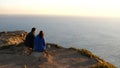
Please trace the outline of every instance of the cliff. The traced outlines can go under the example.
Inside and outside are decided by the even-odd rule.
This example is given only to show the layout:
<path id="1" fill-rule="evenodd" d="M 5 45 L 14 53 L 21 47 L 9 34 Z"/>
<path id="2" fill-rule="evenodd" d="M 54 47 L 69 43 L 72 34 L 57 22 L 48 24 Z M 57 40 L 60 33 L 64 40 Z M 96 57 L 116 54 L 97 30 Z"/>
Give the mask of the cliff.
<path id="1" fill-rule="evenodd" d="M 3 34 L 3 31 L 1 35 L 0 33 L 1 36 L 1 40 L 3 38 L 5 38 L 3 39 L 8 38 L 12 39 L 13 43 L 9 43 L 9 45 L 12 45 L 10 46 L 7 45 L 9 41 L 4 42 L 2 41 L 3 42 L 0 48 L 0 68 L 116 68 L 116 67 L 108 62 L 105 61 L 100 58 L 92 53 L 92 52 L 89 51 L 84 49 L 77 49 L 72 47 L 70 48 L 66 48 L 59 46 L 56 44 L 49 43 L 45 44 L 50 48 L 47 48 L 46 52 L 45 52 L 43 57 L 39 60 L 33 55 L 33 51 L 30 49 L 26 49 L 25 45 L 22 43 L 26 35 L 26 32 L 24 31 L 16 31 L 14 32 L 10 32 L 10 33 L 8 32 L 7 34 Z M 16 39 L 16 42 L 14 42 L 13 38 Z M 20 38 L 18 39 L 22 41 L 18 41 L 17 40 L 18 38 Z M 12 36 L 15 35 L 15 37 Z M 6 35 L 8 36 L 5 36 Z M 17 45 L 16 43 L 17 42 Z M 5 46 L 6 45 L 8 46 Z"/>
<path id="2" fill-rule="evenodd" d="M 25 39 L 27 32 L 23 31 L 24 30 L 21 30 L 17 31 L 10 31 L 6 32 L 8 31 L 0 32 L 0 47 L 8 45 L 18 45 L 18 44 L 23 42 Z"/>

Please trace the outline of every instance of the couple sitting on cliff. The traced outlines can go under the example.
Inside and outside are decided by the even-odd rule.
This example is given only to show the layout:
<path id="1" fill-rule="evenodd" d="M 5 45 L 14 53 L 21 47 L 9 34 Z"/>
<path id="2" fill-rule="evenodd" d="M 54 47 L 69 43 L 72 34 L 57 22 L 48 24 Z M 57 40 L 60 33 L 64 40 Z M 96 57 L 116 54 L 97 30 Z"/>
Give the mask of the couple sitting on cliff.
<path id="1" fill-rule="evenodd" d="M 36 30 L 36 28 L 32 28 L 30 33 L 28 33 L 28 35 L 26 37 L 25 41 L 25 45 L 30 49 L 34 51 L 33 53 L 35 57 L 39 57 L 43 56 L 43 52 L 45 52 L 46 47 L 44 37 L 44 32 L 42 31 L 41 30 L 37 36 L 35 36 Z"/>

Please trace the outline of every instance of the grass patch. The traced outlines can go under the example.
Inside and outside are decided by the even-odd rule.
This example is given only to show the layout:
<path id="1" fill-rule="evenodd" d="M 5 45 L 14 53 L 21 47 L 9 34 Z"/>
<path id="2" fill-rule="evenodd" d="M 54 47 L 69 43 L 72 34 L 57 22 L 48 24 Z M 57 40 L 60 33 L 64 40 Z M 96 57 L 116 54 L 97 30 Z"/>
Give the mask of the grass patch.
<path id="1" fill-rule="evenodd" d="M 90 58 L 94 58 L 100 63 L 89 68 L 117 68 L 115 66 L 107 62 L 106 62 L 102 59 L 95 55 L 91 52 L 86 49 L 79 49 L 72 47 L 68 49 L 71 49 L 77 51 L 82 55 L 86 56 Z"/>
<path id="2" fill-rule="evenodd" d="M 77 51 L 82 55 L 84 55 L 90 58 L 97 57 L 96 55 L 95 55 L 91 52 L 86 49 L 79 49 L 72 47 L 70 48 L 68 48 L 76 51 Z"/>
<path id="3" fill-rule="evenodd" d="M 94 56 L 93 53 L 85 49 L 81 49 L 77 52 L 81 53 L 81 54 L 91 58 Z"/>
<path id="4" fill-rule="evenodd" d="M 92 53 L 92 52 L 85 49 L 79 49 L 78 52 L 81 53 L 81 54 L 86 56 L 90 58 L 99 58 L 97 56 Z"/>
<path id="5" fill-rule="evenodd" d="M 89 68 L 117 68 L 115 66 L 107 62 L 102 62 L 104 63 L 100 63 Z"/>
<path id="6" fill-rule="evenodd" d="M 80 53 L 82 55 L 86 56 L 90 58 L 95 58 L 95 59 L 100 61 L 103 62 L 105 61 L 94 54 L 90 51 L 86 49 L 79 49 L 72 47 L 70 48 L 68 48 L 76 51 L 78 51 L 78 53 Z"/>
<path id="7" fill-rule="evenodd" d="M 79 51 L 79 49 L 72 47 L 69 48 L 69 49 L 77 51 Z"/>

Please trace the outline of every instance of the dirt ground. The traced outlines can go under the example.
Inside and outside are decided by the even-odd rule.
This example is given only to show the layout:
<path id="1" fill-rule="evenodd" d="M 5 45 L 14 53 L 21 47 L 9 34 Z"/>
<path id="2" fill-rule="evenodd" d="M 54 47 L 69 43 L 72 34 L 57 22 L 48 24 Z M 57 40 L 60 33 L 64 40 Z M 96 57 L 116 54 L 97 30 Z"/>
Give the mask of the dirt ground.
<path id="1" fill-rule="evenodd" d="M 14 46 L 10 46 L 12 47 L 2 49 L 1 47 L 0 52 L 0 68 L 88 68 L 93 65 L 97 64 L 98 62 L 97 60 L 93 58 L 89 58 L 87 57 L 82 55 L 76 51 L 71 49 L 65 48 L 59 48 L 51 45 L 51 47 L 47 49 L 47 51 L 48 55 L 47 56 L 45 52 L 44 57 L 41 57 L 40 60 L 32 55 L 32 53 L 29 55 L 25 53 L 25 46 L 23 45 L 21 46 L 16 47 Z"/>

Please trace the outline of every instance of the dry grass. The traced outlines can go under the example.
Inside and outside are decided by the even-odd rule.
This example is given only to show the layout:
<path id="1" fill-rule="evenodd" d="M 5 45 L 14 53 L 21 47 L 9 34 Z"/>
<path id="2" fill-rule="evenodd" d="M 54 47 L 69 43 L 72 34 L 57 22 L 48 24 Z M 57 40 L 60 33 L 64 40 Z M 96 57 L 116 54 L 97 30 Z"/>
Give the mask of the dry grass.
<path id="1" fill-rule="evenodd" d="M 79 49 L 72 47 L 70 48 L 68 49 L 70 49 L 78 51 L 79 53 L 86 56 L 90 58 L 99 58 L 91 52 L 86 49 Z"/>
<path id="2" fill-rule="evenodd" d="M 106 62 L 102 59 L 95 55 L 91 52 L 85 49 L 77 49 L 73 47 L 70 47 L 72 48 L 68 48 L 70 49 L 78 51 L 79 53 L 90 58 L 94 58 L 100 63 L 96 65 L 91 67 L 92 68 L 117 68 L 115 66 L 107 62 Z"/>
<path id="3" fill-rule="evenodd" d="M 117 68 L 115 66 L 109 63 L 105 62 L 101 63 L 100 63 L 89 68 Z"/>

